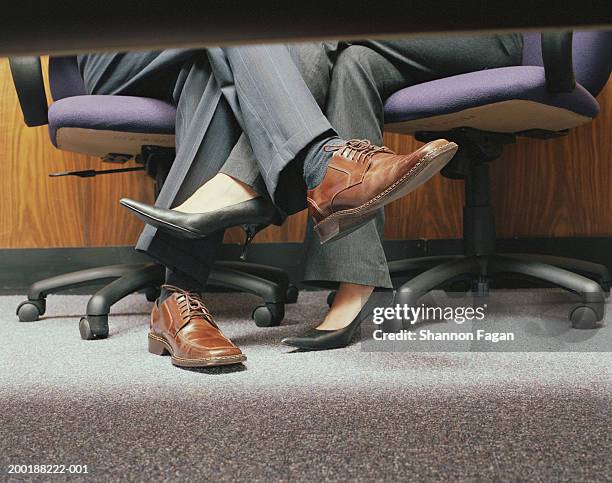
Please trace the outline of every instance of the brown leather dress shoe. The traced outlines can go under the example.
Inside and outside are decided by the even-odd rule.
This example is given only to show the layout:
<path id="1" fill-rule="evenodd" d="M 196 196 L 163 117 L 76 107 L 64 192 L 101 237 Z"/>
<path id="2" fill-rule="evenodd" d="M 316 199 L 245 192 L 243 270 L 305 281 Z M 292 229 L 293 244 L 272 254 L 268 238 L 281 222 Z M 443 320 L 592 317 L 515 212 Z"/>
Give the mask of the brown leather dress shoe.
<path id="1" fill-rule="evenodd" d="M 378 209 L 416 189 L 438 172 L 451 160 L 459 147 L 454 143 L 441 139 L 426 144 L 416 151 L 407 155 L 398 155 L 386 147 L 378 147 L 365 140 L 350 140 L 339 146 L 325 146 L 325 150 L 335 152 L 331 159 L 322 182 L 315 188 L 308 191 L 307 200 L 310 214 L 316 223 L 314 228 L 323 243 L 338 239 L 350 233 L 373 219 Z"/>
<path id="2" fill-rule="evenodd" d="M 172 363 L 177 366 L 186 367 L 203 367 L 236 364 L 245 361 L 246 357 L 239 348 L 223 335 L 215 323 L 212 316 L 199 295 L 173 286 L 165 285 L 165 289 L 174 292 L 160 305 L 155 305 L 152 311 L 149 336 L 149 352 L 158 355 L 171 355 Z"/>

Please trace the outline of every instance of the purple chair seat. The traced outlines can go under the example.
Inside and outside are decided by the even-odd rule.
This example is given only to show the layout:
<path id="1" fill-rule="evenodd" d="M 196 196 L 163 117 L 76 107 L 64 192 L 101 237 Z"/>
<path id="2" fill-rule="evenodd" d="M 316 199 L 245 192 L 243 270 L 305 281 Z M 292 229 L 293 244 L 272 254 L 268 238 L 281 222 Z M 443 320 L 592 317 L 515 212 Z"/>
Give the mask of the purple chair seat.
<path id="1" fill-rule="evenodd" d="M 420 84 L 403 89 L 390 96 L 385 105 L 385 123 L 394 123 L 410 121 L 459 112 L 469 109 L 505 101 L 520 100 L 533 102 L 567 110 L 573 113 L 590 118 L 595 117 L 599 110 L 598 103 L 586 89 L 579 85 L 572 93 L 550 94 L 546 88 L 544 68 L 539 66 L 515 66 L 474 72 L 441 79 Z M 501 109 L 499 115 L 504 115 Z"/>
<path id="2" fill-rule="evenodd" d="M 51 104 L 48 113 L 50 137 L 54 145 L 58 148 L 58 133 L 61 129 L 70 128 L 129 133 L 173 135 L 175 127 L 176 109 L 172 104 L 159 100 L 139 97 L 119 96 L 80 95 L 61 99 Z"/>

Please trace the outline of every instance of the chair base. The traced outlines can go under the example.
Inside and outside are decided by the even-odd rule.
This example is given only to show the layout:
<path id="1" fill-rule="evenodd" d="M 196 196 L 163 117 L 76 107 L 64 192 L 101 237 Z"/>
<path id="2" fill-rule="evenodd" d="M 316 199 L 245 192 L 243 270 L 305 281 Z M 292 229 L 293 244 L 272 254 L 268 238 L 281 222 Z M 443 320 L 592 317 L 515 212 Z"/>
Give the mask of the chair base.
<path id="1" fill-rule="evenodd" d="M 144 290 L 148 301 L 154 301 L 159 297 L 160 287 L 165 281 L 165 269 L 161 265 L 150 263 L 145 264 L 117 265 L 94 268 L 61 275 L 36 282 L 30 287 L 27 300 L 21 303 L 16 310 L 20 322 L 35 321 L 45 313 L 47 295 L 83 285 L 88 285 L 110 279 L 114 280 L 93 295 L 88 302 L 86 314 L 80 321 L 79 326 L 81 337 L 87 340 L 107 338 L 109 332 L 108 317 L 111 306 L 126 296 L 137 291 Z M 298 296 L 298 288 L 289 283 L 288 276 L 283 270 L 273 267 L 243 262 L 220 261 L 213 265 L 207 284 L 253 294 L 263 299 L 264 304 L 253 309 L 252 317 L 259 327 L 278 326 L 284 317 L 286 303 L 296 303 Z M 155 190 L 158 195 L 169 171 L 175 155 L 174 147 L 152 146 L 141 146 L 141 153 L 137 157 L 137 161 L 143 164 L 148 175 L 155 180 Z"/>
<path id="2" fill-rule="evenodd" d="M 252 313 L 252 317 L 258 327 L 278 326 L 284 317 L 285 311 L 285 304 L 297 302 L 298 290 L 296 286 L 290 284 L 288 276 L 284 270 L 270 266 L 244 262 L 218 261 L 213 267 L 207 283 L 214 286 L 250 293 L 258 296 L 263 299 L 264 305 L 257 306 Z"/>
<path id="3" fill-rule="evenodd" d="M 395 303 L 401 305 L 416 306 L 420 298 L 430 291 L 441 288 L 451 292 L 471 290 L 480 296 L 488 295 L 490 281 L 495 277 L 511 274 L 530 280 L 536 279 L 560 287 L 577 295 L 579 299 L 577 305 L 572 308 L 568 316 L 574 328 L 585 329 L 597 328 L 604 315 L 606 293 L 609 294 L 611 277 L 606 267 L 589 262 L 568 258 L 531 254 L 493 254 L 484 256 L 430 257 L 396 261 L 390 263 L 391 274 L 394 279 L 405 277 L 409 271 L 422 270 L 419 274 L 402 284 L 397 290 Z M 579 270 L 583 273 L 589 274 L 592 279 L 569 270 Z M 404 327 L 391 327 L 390 330 L 398 330 Z"/>
<path id="4" fill-rule="evenodd" d="M 131 293 L 144 290 L 148 301 L 155 301 L 159 295 L 160 287 L 164 283 L 165 267 L 151 263 L 106 266 L 83 270 L 53 277 L 36 282 L 28 290 L 28 299 L 17 307 L 17 316 L 21 322 L 30 322 L 38 320 L 46 312 L 46 299 L 48 295 L 110 279 L 114 279 L 98 291 L 91 297 L 87 305 L 86 315 L 79 321 L 79 330 L 82 338 L 88 340 L 107 338 L 109 332 L 108 317 L 112 305 Z M 284 317 L 285 303 L 294 303 L 297 299 L 297 288 L 289 283 L 286 273 L 280 269 L 257 264 L 237 262 L 217 262 L 214 266 L 208 281 L 209 285 L 222 287 L 251 293 L 264 299 L 264 305 L 257 307 L 252 315 L 257 325 L 266 327 L 278 325 Z"/>
<path id="5" fill-rule="evenodd" d="M 99 267 L 64 274 L 39 281 L 33 284 L 28 291 L 28 299 L 20 304 L 17 309 L 17 316 L 21 322 L 30 322 L 38 320 L 46 311 L 46 297 L 50 294 L 61 292 L 75 287 L 84 286 L 110 279 L 114 279 L 98 291 L 91 297 L 87 305 L 86 316 L 80 319 L 79 327 L 82 338 L 89 340 L 107 338 L 109 329 L 108 324 L 108 316 L 111 306 L 129 294 L 141 290 L 147 290 L 147 298 L 152 299 L 157 295 L 159 286 L 163 283 L 165 272 L 162 266 L 150 263 L 144 264 L 128 264 Z"/>
<path id="6" fill-rule="evenodd" d="M 495 221 L 491 201 L 488 163 L 500 157 L 504 145 L 514 142 L 514 136 L 496 133 L 482 132 L 467 127 L 446 132 L 417 133 L 417 137 L 421 142 L 443 137 L 459 144 L 459 150 L 453 160 L 444 168 L 443 173 L 447 177 L 464 180 L 465 202 L 463 213 L 463 236 L 464 254 L 460 256 L 429 257 L 396 261 L 389 264 L 392 277 L 397 284 L 399 279 L 407 279 L 416 272 L 421 272 L 401 285 L 397 292 L 396 304 L 414 306 L 423 295 L 436 288 L 444 288 L 451 292 L 458 291 L 457 287 L 485 296 L 488 292 L 490 282 L 498 277 L 510 274 L 523 278 L 539 280 L 575 293 L 581 301 L 570 311 L 569 318 L 575 328 L 595 328 L 604 317 L 605 297 L 609 294 L 612 278 L 607 268 L 599 264 L 570 258 L 533 254 L 497 254 Z M 390 327 L 392 331 L 402 327 Z"/>

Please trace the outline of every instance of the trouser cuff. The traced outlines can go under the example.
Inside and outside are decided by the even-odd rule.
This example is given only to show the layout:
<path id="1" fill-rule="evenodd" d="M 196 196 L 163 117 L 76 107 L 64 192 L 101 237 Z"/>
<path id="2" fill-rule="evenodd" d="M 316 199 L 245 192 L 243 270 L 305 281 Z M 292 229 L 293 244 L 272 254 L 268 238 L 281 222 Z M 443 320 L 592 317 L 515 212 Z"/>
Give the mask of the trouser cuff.
<path id="1" fill-rule="evenodd" d="M 185 240 L 170 236 L 158 230 L 153 236 L 143 235 L 135 249 L 145 254 L 168 269 L 181 271 L 205 285 L 217 255 L 218 248 L 222 242 L 223 232 L 201 240 Z"/>
<path id="2" fill-rule="evenodd" d="M 393 287 L 387 267 L 380 267 L 376 268 L 364 266 L 363 267 L 342 265 L 337 265 L 326 263 L 325 266 L 318 266 L 306 270 L 303 277 L 303 283 L 324 288 L 337 288 L 340 283 L 350 283 L 385 288 L 391 288 Z"/>

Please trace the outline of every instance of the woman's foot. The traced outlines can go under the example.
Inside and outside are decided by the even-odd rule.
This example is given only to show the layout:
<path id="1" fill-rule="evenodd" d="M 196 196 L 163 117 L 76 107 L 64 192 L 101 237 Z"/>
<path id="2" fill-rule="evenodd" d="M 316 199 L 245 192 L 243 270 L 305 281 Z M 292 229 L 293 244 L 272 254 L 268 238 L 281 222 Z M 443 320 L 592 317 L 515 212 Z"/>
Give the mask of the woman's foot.
<path id="1" fill-rule="evenodd" d="M 256 198 L 260 195 L 253 190 L 250 186 L 236 179 L 222 173 L 219 173 L 199 188 L 185 201 L 172 209 L 185 213 L 202 213 L 214 211 L 246 201 Z"/>
<path id="2" fill-rule="evenodd" d="M 258 195 L 248 186 L 225 175 L 219 174 L 195 192 L 189 199 L 175 209 L 166 209 L 124 198 L 119 202 L 129 209 L 146 223 L 184 238 L 197 239 L 204 238 L 212 234 L 234 226 L 242 226 L 247 233 L 247 246 L 258 231 L 271 224 L 281 225 L 283 219 L 274 205 L 269 199 Z"/>
<path id="3" fill-rule="evenodd" d="M 390 289 L 387 296 L 382 300 L 378 297 L 372 297 L 373 287 L 353 284 L 341 284 L 340 289 L 337 293 L 330 310 L 324 321 L 316 328 L 308 331 L 302 335 L 283 339 L 281 343 L 305 350 L 324 350 L 344 347 L 348 345 L 361 324 L 371 313 L 377 304 L 391 302 L 393 293 Z"/>
<path id="4" fill-rule="evenodd" d="M 316 330 L 328 331 L 341 329 L 349 325 L 359 313 L 368 300 L 375 287 L 350 283 L 341 283 L 332 303 L 331 307 L 322 323 L 316 327 Z"/>

